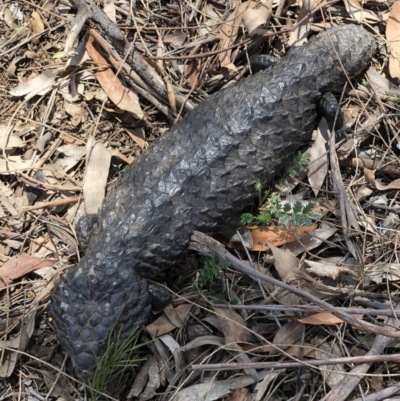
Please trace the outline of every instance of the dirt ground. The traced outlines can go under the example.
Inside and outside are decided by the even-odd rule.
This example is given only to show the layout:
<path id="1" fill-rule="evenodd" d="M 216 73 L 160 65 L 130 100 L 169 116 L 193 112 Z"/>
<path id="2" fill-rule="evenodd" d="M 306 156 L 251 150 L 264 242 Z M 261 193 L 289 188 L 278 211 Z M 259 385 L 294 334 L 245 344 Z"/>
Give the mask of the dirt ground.
<path id="1" fill-rule="evenodd" d="M 158 1 L 98 0 L 0 0 L 0 143 L 0 295 L 1 315 L 0 400 L 138 399 L 143 400 L 400 400 L 398 295 L 400 278 L 399 243 L 400 138 L 399 134 L 400 64 L 400 1 L 360 0 L 247 1 L 235 0 Z M 248 251 L 244 251 L 240 238 L 222 250 L 208 238 L 198 237 L 200 251 L 207 244 L 215 253 L 210 257 L 192 250 L 183 265 L 155 279 L 171 290 L 173 302 L 137 335 L 132 351 L 118 357 L 128 368 L 112 372 L 107 361 L 99 380 L 82 383 L 57 341 L 49 311 L 49 294 L 63 271 L 77 264 L 81 255 L 75 229 L 77 220 L 86 213 L 95 213 L 120 174 L 178 120 L 215 92 L 256 72 L 255 56 L 262 53 L 281 58 L 290 47 L 303 45 L 311 35 L 342 24 L 360 24 L 376 38 L 377 49 L 370 67 L 334 95 L 340 102 L 344 128 L 334 141 L 323 119 L 316 125 L 313 140 L 301 149 L 303 156 L 293 156 L 294 167 L 269 188 L 260 188 L 260 200 L 246 211 Z"/>

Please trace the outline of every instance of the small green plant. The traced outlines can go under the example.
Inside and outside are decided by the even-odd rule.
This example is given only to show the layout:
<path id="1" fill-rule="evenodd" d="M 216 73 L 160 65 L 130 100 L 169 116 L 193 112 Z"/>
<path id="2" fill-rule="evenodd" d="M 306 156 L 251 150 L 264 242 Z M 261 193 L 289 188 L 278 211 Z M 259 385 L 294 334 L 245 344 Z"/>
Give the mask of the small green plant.
<path id="1" fill-rule="evenodd" d="M 286 203 L 282 204 L 281 198 L 279 194 L 275 192 L 271 193 L 267 191 L 262 196 L 262 188 L 260 182 L 256 182 L 255 189 L 259 195 L 259 213 L 255 215 L 251 213 L 245 213 L 241 215 L 240 221 L 242 225 L 247 225 L 254 223 L 267 224 L 276 219 L 280 224 L 291 224 L 295 226 L 308 225 L 312 224 L 311 220 L 321 218 L 321 214 L 312 210 L 314 206 L 311 202 L 305 205 L 298 201 L 293 205 Z M 299 152 L 295 155 L 292 165 L 283 173 L 279 182 L 282 182 L 290 177 L 294 176 L 306 169 L 310 161 L 310 156 L 307 152 L 303 154 Z"/>
<path id="2" fill-rule="evenodd" d="M 205 261 L 202 269 L 199 273 L 195 280 L 195 284 L 197 288 L 204 286 L 207 282 L 212 281 L 219 276 L 220 272 L 224 269 L 229 266 L 229 262 L 222 260 L 220 260 L 218 255 L 215 253 L 208 257 Z"/>
<path id="3" fill-rule="evenodd" d="M 141 347 L 145 346 L 148 343 L 137 344 L 139 334 L 139 330 L 134 330 L 126 339 L 122 340 L 120 338 L 121 330 L 114 336 L 116 330 L 113 330 L 108 339 L 107 348 L 103 355 L 99 357 L 98 356 L 96 369 L 93 375 L 86 383 L 86 390 L 89 394 L 89 398 L 93 401 L 97 400 L 98 396 L 104 391 L 108 383 L 114 378 L 123 374 L 126 369 L 133 367 L 143 360 L 138 358 L 130 359 L 127 356 Z"/>
<path id="4" fill-rule="evenodd" d="M 293 177 L 297 175 L 302 171 L 306 170 L 308 166 L 310 163 L 310 159 L 311 155 L 309 153 L 305 153 L 297 152 L 295 155 L 291 165 L 290 165 L 288 169 L 286 169 L 282 175 L 280 180 L 281 182 L 291 177 Z"/>

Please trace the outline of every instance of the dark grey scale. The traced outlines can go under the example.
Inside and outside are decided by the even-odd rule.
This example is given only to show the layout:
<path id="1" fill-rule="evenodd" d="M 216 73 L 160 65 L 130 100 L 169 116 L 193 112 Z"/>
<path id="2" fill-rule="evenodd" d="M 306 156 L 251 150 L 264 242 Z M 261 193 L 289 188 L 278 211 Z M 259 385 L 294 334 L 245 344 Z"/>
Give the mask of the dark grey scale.
<path id="1" fill-rule="evenodd" d="M 303 47 L 290 49 L 285 57 L 274 65 L 227 88 L 212 96 L 189 113 L 132 163 L 107 196 L 97 216 L 88 218 L 82 224 L 82 240 L 88 248 L 78 267 L 65 273 L 51 294 L 51 313 L 58 339 L 71 358 L 74 367 L 82 378 L 91 376 L 95 369 L 96 358 L 104 353 L 109 338 L 114 327 L 122 341 L 136 328 L 147 322 L 153 308 L 159 310 L 168 298 L 159 290 L 149 290 L 146 279 L 180 263 L 185 256 L 192 231 L 197 230 L 210 234 L 226 229 L 228 223 L 233 226 L 243 210 L 255 195 L 254 182 L 259 181 L 264 187 L 289 163 L 295 151 L 304 143 L 310 140 L 316 116 L 316 106 L 322 95 L 328 91 L 343 86 L 348 76 L 354 77 L 367 67 L 375 50 L 374 38 L 359 26 L 346 25 L 315 36 Z M 96 222 L 91 229 L 90 221 Z M 344 64 L 347 76 L 342 70 Z"/>

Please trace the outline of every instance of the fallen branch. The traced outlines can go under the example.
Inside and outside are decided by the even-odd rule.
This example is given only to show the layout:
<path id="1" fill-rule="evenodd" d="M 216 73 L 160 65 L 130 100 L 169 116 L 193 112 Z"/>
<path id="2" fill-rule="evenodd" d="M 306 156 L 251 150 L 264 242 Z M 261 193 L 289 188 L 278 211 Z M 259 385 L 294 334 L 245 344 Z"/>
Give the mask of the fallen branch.
<path id="1" fill-rule="evenodd" d="M 261 362 L 239 363 L 230 363 L 210 364 L 192 365 L 191 369 L 195 371 L 225 371 L 249 369 L 273 369 L 292 368 L 308 366 L 309 367 L 315 367 L 329 365 L 336 365 L 361 363 L 362 364 L 371 364 L 377 362 L 400 362 L 400 354 L 386 355 L 367 355 L 364 356 L 323 359 L 314 359 L 292 362 Z M 343 401 L 345 399 L 341 397 L 336 399 Z M 345 380 L 349 380 L 347 373 L 346 375 Z M 361 377 L 356 377 L 359 381 Z"/>
<path id="2" fill-rule="evenodd" d="M 297 295 L 326 310 L 331 312 L 348 324 L 362 331 L 377 334 L 394 338 L 400 338 L 400 333 L 396 326 L 396 331 L 389 331 L 387 327 L 381 327 L 365 321 L 358 319 L 351 315 L 316 297 L 297 288 L 266 275 L 251 268 L 228 252 L 222 244 L 205 234 L 195 231 L 191 238 L 190 249 L 195 250 L 204 255 L 209 256 L 216 252 L 223 260 L 229 261 L 232 268 L 242 273 L 276 286 L 280 287 Z"/>

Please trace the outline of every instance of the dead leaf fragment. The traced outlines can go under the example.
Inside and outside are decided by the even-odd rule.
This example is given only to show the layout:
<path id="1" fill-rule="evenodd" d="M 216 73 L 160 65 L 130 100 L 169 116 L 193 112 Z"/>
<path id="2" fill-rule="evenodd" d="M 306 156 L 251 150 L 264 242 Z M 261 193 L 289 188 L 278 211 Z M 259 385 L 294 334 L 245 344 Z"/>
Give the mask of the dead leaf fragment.
<path id="1" fill-rule="evenodd" d="M 323 365 L 319 367 L 324 379 L 328 385 L 332 388 L 333 387 L 346 377 L 344 365 Z M 314 351 L 316 359 L 324 360 L 330 358 L 338 358 L 342 357 L 341 351 L 337 343 L 332 344 L 328 344 L 325 342 L 323 342 L 317 346 Z"/>
<path id="2" fill-rule="evenodd" d="M 246 29 L 250 36 L 254 36 L 255 34 L 260 35 L 266 31 L 266 27 L 269 23 L 270 19 L 272 15 L 272 10 L 273 0 L 266 0 L 268 1 L 262 2 L 255 6 L 250 6 L 244 13 L 242 19 L 244 26 L 245 24 Z"/>
<path id="3" fill-rule="evenodd" d="M 272 1 L 268 1 L 260 4 L 253 1 L 249 1 L 244 3 L 240 3 L 235 10 L 227 17 L 225 22 L 220 31 L 220 40 L 218 49 L 222 50 L 233 45 L 236 40 L 241 22 L 243 22 L 247 12 L 246 21 L 249 28 L 253 34 L 257 32 L 257 28 L 261 25 L 267 24 L 271 16 L 272 8 Z M 232 50 L 231 49 L 224 52 L 220 53 L 218 57 L 222 68 L 234 71 L 237 71 L 236 67 L 231 61 Z M 257 12 L 253 12 L 252 10 L 257 10 Z"/>
<path id="4" fill-rule="evenodd" d="M 45 28 L 40 16 L 37 12 L 33 11 L 31 15 L 30 27 L 31 29 L 32 34 L 42 33 L 45 29 Z M 39 37 L 32 40 L 32 43 L 35 45 L 39 44 L 40 40 L 40 37 Z"/>
<path id="5" fill-rule="evenodd" d="M 374 186 L 377 190 L 382 191 L 394 189 L 398 190 L 399 188 L 400 190 L 400 179 L 393 180 L 390 184 L 386 185 L 386 186 L 381 184 L 375 177 L 375 171 L 377 170 L 370 170 L 366 168 L 364 168 L 364 176 L 369 183 Z"/>
<path id="6" fill-rule="evenodd" d="M 304 332 L 304 325 L 298 320 L 293 320 L 280 328 L 276 333 L 273 340 L 274 347 L 271 348 L 270 355 L 274 355 L 279 354 L 279 351 L 287 349 L 301 339 Z"/>
<path id="7" fill-rule="evenodd" d="M 320 312 L 299 320 L 298 321 L 305 324 L 316 325 L 328 325 L 339 324 L 343 323 L 343 320 L 337 317 L 331 313 L 329 312 Z"/>
<path id="8" fill-rule="evenodd" d="M 85 209 L 87 214 L 93 214 L 98 213 L 99 208 L 100 208 L 105 195 L 105 192 L 111 159 L 110 153 L 102 143 L 98 142 L 93 145 L 90 155 L 85 177 L 83 189 L 85 201 Z M 69 145 L 73 147 L 77 145 Z"/>
<path id="9" fill-rule="evenodd" d="M 8 285 L 12 284 L 13 281 L 22 276 L 30 272 L 46 267 L 50 267 L 54 265 L 55 261 L 51 260 L 34 257 L 25 253 L 22 253 L 11 258 L 5 263 L 1 266 L 0 271 L 0 290 L 4 289 Z"/>
<path id="10" fill-rule="evenodd" d="M 386 36 L 389 55 L 389 72 L 392 78 L 400 78 L 400 1 L 396 1 L 393 5 L 387 22 L 386 29 Z"/>
<path id="11" fill-rule="evenodd" d="M 164 313 L 157 319 L 152 323 L 145 327 L 145 331 L 149 333 L 153 338 L 166 334 L 178 327 L 170 321 Z M 192 307 L 192 304 L 180 304 L 175 309 L 175 313 L 180 316 L 180 322 L 184 322 L 189 314 Z"/>
<path id="12" fill-rule="evenodd" d="M 97 49 L 94 37 L 89 34 L 86 34 L 86 49 L 91 58 L 101 68 L 95 74 L 98 81 L 110 100 L 122 110 L 129 112 L 136 118 L 142 119 L 144 115 L 139 103 L 130 96 L 127 89 L 123 86 L 106 61 Z"/>
<path id="13" fill-rule="evenodd" d="M 300 46 L 306 42 L 308 34 L 310 30 L 309 22 L 312 14 L 311 12 L 314 8 L 315 0 L 304 0 L 303 5 L 300 10 L 297 20 L 302 22 L 291 32 L 288 42 L 288 46 Z"/>
<path id="14" fill-rule="evenodd" d="M 239 314 L 232 310 L 225 309 L 219 308 L 213 308 L 217 315 L 218 320 L 220 324 L 225 337 L 225 342 L 228 344 L 240 342 L 245 342 L 249 340 L 249 333 L 246 322 Z"/>
<path id="15" fill-rule="evenodd" d="M 348 13 L 353 19 L 361 23 L 375 23 L 380 22 L 380 18 L 377 16 L 371 11 L 363 8 L 363 7 L 358 0 L 344 0 L 345 6 Z"/>
<path id="16" fill-rule="evenodd" d="M 327 122 L 323 117 L 319 124 L 314 143 L 307 151 L 310 155 L 310 163 L 308 169 L 308 179 L 314 193 L 317 198 L 319 191 L 320 190 L 325 180 L 328 170 L 328 153 L 326 147 L 327 140 L 328 136 L 328 130 L 329 130 Z"/>
<path id="17" fill-rule="evenodd" d="M 10 349 L 14 349 L 17 351 L 25 351 L 28 344 L 29 340 L 33 333 L 35 324 L 35 316 L 36 312 L 32 312 L 27 316 L 24 317 L 24 322 L 21 326 L 20 332 L 16 335 L 10 340 L 0 340 L 0 348 L 4 350 L 2 361 L 2 365 L 0 367 L 0 378 L 6 378 L 11 376 L 18 361 L 22 355 L 21 352 L 14 352 Z"/>
<path id="18" fill-rule="evenodd" d="M 46 70 L 40 75 L 25 82 L 10 90 L 10 95 L 18 97 L 24 96 L 29 94 L 30 96 L 39 95 L 45 95 L 49 91 L 50 91 L 56 77 L 61 70 L 62 69 L 56 68 Z"/>

